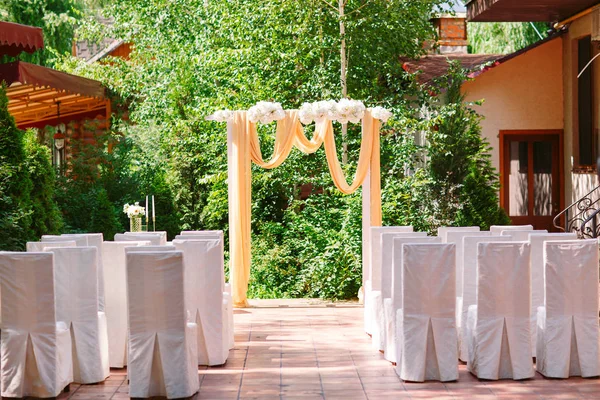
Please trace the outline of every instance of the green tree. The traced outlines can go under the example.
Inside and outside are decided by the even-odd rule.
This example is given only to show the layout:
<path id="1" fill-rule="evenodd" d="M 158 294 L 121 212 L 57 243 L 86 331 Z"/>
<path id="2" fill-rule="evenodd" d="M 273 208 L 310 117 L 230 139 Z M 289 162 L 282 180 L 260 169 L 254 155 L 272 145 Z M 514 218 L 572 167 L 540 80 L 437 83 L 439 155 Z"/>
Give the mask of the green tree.
<path id="1" fill-rule="evenodd" d="M 8 99 L 3 86 L 0 90 L 0 250 L 19 250 L 24 249 L 25 243 L 31 235 L 31 201 L 30 196 L 32 184 L 27 167 L 23 141 L 23 132 L 18 129 L 13 118 L 8 111 Z"/>
<path id="2" fill-rule="evenodd" d="M 465 226 L 475 225 L 485 229 L 494 224 L 509 224 L 510 222 L 504 211 L 500 208 L 498 198 L 499 180 L 490 158 L 490 145 L 481 134 L 481 117 L 475 110 L 480 103 L 465 102 L 461 89 L 463 82 L 467 80 L 467 72 L 455 62 L 450 64 L 448 74 L 439 79 L 434 87 L 424 88 L 421 107 L 417 116 L 405 120 L 408 131 L 422 132 L 427 141 L 420 151 L 413 148 L 409 157 L 404 157 L 405 169 L 415 172 L 404 177 L 405 181 L 394 201 L 401 204 L 401 209 L 408 210 L 410 224 L 433 233 L 441 226 Z M 428 94 L 435 89 L 438 93 Z"/>
<path id="3" fill-rule="evenodd" d="M 406 174 L 405 164 L 413 161 L 417 149 L 405 133 L 423 122 L 407 124 L 426 91 L 405 74 L 398 62 L 398 55 L 417 56 L 423 53 L 423 42 L 435 35 L 429 17 L 443 1 L 368 1 L 348 0 L 344 5 L 344 17 L 340 19 L 339 5 L 321 0 L 307 0 L 298 2 L 234 0 L 125 0 L 107 5 L 104 15 L 113 19 L 111 27 L 100 27 L 95 20 L 87 20 L 79 34 L 97 41 L 108 35 L 134 44 L 129 60 L 109 58 L 107 63 L 88 64 L 64 57 L 59 68 L 102 81 L 128 106 L 130 123 L 120 123 L 113 128 L 123 134 L 105 163 L 98 163 L 99 175 L 111 203 L 140 201 L 148 190 L 164 194 L 158 220 L 170 219 L 179 229 L 227 229 L 227 138 L 224 126 L 203 119 L 219 108 L 246 109 L 261 99 L 279 101 L 287 108 L 299 107 L 304 101 L 338 98 L 342 90 L 342 44 L 345 40 L 347 96 L 363 100 L 369 105 L 384 105 L 393 110 L 397 120 L 383 129 L 382 156 L 384 219 L 390 224 L 407 222 L 425 230 L 431 227 L 429 216 L 439 217 L 439 211 L 420 208 L 415 185 L 428 183 L 429 177 L 420 172 L 423 182 Z M 250 293 L 255 296 L 315 296 L 344 299 L 356 295 L 361 279 L 361 209 L 360 192 L 344 197 L 333 187 L 322 148 L 310 156 L 294 151 L 281 167 L 267 171 L 253 165 L 252 209 L 253 259 Z M 350 123 L 347 135 L 348 162 L 344 167 L 349 176 L 353 174 L 361 143 L 360 127 Z M 272 153 L 274 126 L 258 126 L 264 158 Z M 469 139 L 477 130 L 468 127 Z M 344 34 L 340 35 L 340 21 L 344 24 Z M 77 208 L 78 201 L 66 208 Z"/>
<path id="4" fill-rule="evenodd" d="M 44 35 L 44 49 L 31 54 L 20 54 L 20 59 L 42 65 L 52 66 L 56 57 L 55 53 L 62 54 L 70 54 L 77 22 L 83 15 L 84 9 L 84 1 L 80 0 L 0 0 L 0 14 L 3 20 L 7 20 L 25 25 L 42 27 Z"/>
<path id="5" fill-rule="evenodd" d="M 533 23 L 525 22 L 493 22 L 489 23 L 468 23 L 469 52 L 476 54 L 510 54 L 547 37 L 547 32 L 549 28 L 548 24 L 537 22 Z"/>
<path id="6" fill-rule="evenodd" d="M 54 197 L 56 172 L 52 165 L 50 150 L 46 146 L 39 143 L 36 132 L 32 130 L 28 130 L 24 135 L 25 166 L 32 182 L 31 199 L 32 240 L 38 240 L 43 234 L 60 234 L 63 227 L 62 217 L 59 209 Z"/>

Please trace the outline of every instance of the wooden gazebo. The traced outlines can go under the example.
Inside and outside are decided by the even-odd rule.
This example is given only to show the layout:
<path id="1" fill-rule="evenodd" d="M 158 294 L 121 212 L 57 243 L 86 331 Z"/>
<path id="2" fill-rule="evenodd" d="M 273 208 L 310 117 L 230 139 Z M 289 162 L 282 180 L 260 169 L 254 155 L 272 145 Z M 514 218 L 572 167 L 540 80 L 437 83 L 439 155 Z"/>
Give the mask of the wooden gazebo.
<path id="1" fill-rule="evenodd" d="M 33 127 L 41 128 L 47 125 L 55 125 L 60 122 L 89 119 L 93 119 L 100 115 L 108 120 L 110 115 L 110 103 L 106 96 L 105 89 L 100 82 L 17 60 L 16 62 L 0 65 L 0 82 L 4 81 L 7 86 L 6 90 L 9 101 L 9 112 L 14 117 L 18 127 L 22 129 Z"/>

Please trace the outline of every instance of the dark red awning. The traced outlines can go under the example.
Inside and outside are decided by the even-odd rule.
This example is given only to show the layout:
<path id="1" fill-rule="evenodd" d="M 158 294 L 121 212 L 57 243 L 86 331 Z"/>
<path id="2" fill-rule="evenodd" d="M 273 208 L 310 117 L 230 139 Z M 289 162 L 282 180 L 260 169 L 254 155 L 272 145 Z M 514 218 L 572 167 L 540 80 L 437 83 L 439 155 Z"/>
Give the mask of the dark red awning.
<path id="1" fill-rule="evenodd" d="M 74 94 L 90 97 L 101 98 L 105 98 L 105 89 L 100 82 L 82 77 L 69 74 L 49 68 L 20 61 L 4 64 L 0 64 L 0 82 L 5 81 L 8 87 L 15 82 L 27 85 L 32 85 L 38 87 L 46 87 Z"/>
<path id="2" fill-rule="evenodd" d="M 4 55 L 15 56 L 24 51 L 30 53 L 42 48 L 44 47 L 42 28 L 34 27 L 8 22 L 0 21 L 0 56 Z"/>

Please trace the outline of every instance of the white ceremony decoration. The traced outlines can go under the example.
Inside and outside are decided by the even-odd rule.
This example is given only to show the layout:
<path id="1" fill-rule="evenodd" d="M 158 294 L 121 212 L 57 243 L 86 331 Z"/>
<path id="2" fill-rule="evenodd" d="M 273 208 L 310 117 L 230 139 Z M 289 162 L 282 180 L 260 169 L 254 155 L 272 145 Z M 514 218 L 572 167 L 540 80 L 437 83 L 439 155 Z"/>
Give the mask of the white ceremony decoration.
<path id="1" fill-rule="evenodd" d="M 280 103 L 274 102 L 266 102 L 262 101 L 259 102 L 248 110 L 248 117 L 251 122 L 255 123 L 259 121 L 264 124 L 270 123 L 274 121 L 281 120 L 285 118 L 285 113 Z"/>
<path id="2" fill-rule="evenodd" d="M 230 275 L 232 298 L 235 306 L 248 307 L 247 296 L 251 262 L 251 208 L 252 163 L 266 169 L 276 168 L 285 161 L 294 147 L 306 154 L 312 154 L 323 146 L 329 170 L 335 187 L 344 194 L 352 194 L 365 183 L 363 193 L 363 210 L 368 209 L 370 214 L 363 221 L 363 232 L 369 232 L 371 227 L 381 226 L 380 137 L 380 128 L 393 114 L 382 106 L 367 108 L 362 101 L 343 98 L 338 101 L 330 100 L 303 103 L 299 109 L 284 110 L 280 103 L 261 101 L 247 110 L 219 110 L 205 119 L 218 122 L 227 122 L 229 203 L 230 241 Z M 334 121 L 344 124 L 351 123 L 360 124 L 362 140 L 356 170 L 352 182 L 348 183 L 344 170 L 338 159 L 333 125 Z M 274 151 L 269 161 L 264 160 L 261 151 L 261 146 L 256 123 L 268 124 L 276 120 Z M 309 138 L 305 134 L 305 126 L 315 122 L 313 134 Z"/>
<path id="3" fill-rule="evenodd" d="M 362 102 L 357 100 L 345 99 L 341 99 L 330 112 L 329 119 L 337 121 L 342 124 L 345 124 L 349 122 L 355 123 L 359 123 L 363 117 L 365 112 L 366 108 Z"/>
<path id="4" fill-rule="evenodd" d="M 306 125 L 313 122 L 320 123 L 327 119 L 331 114 L 336 106 L 336 102 L 332 100 L 326 101 L 320 101 L 312 103 L 304 103 L 301 107 L 299 111 L 299 118 L 302 124 Z"/>
<path id="5" fill-rule="evenodd" d="M 220 122 L 225 122 L 229 121 L 233 119 L 233 111 L 226 109 L 222 110 L 217 111 L 213 114 L 207 117 L 206 116 L 206 120 Z"/>
<path id="6" fill-rule="evenodd" d="M 326 100 L 309 103 L 303 103 L 298 112 L 298 118 L 303 125 L 307 125 L 313 122 L 320 123 L 327 120 L 336 121 L 342 124 L 350 123 L 358 123 L 362 120 L 367 109 L 362 101 L 349 99 L 342 99 L 337 102 L 333 100 Z M 266 124 L 284 119 L 286 114 L 279 102 L 269 102 L 261 101 L 247 111 L 249 120 L 254 123 L 259 122 Z M 233 121 L 234 111 L 227 109 L 217 111 L 206 117 L 206 120 L 218 122 L 228 122 Z M 373 118 L 377 119 L 384 123 L 394 114 L 381 106 L 377 106 L 369 109 L 371 111 Z"/>
<path id="7" fill-rule="evenodd" d="M 378 106 L 377 107 L 373 107 L 371 110 L 372 117 L 378 119 L 384 123 L 386 123 L 390 117 L 392 117 L 393 113 L 388 110 L 382 107 Z"/>
<path id="8" fill-rule="evenodd" d="M 127 203 L 123 206 L 123 212 L 129 217 L 130 221 L 130 232 L 140 232 L 142 229 L 142 219 L 141 217 L 145 215 L 145 207 L 140 206 L 138 201 L 131 205 Z"/>
<path id="9" fill-rule="evenodd" d="M 134 205 L 126 204 L 123 207 L 123 211 L 129 218 L 136 217 L 140 217 L 145 215 L 145 207 L 140 206 L 138 201 L 133 204 Z"/>

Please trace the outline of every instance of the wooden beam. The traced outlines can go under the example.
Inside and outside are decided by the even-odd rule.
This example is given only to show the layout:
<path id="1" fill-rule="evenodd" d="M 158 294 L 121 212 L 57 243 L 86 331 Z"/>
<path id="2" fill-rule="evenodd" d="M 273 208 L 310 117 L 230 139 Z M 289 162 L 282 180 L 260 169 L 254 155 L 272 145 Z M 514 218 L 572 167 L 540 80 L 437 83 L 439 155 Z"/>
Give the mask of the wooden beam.
<path id="1" fill-rule="evenodd" d="M 44 123 L 42 122 L 56 120 L 57 118 L 56 114 L 52 114 L 44 115 L 41 113 L 32 115 L 26 114 L 20 117 L 19 119 L 15 118 L 16 124 L 19 126 Z M 64 115 L 61 111 L 61 121 L 64 117 L 64 121 L 68 122 L 69 118 L 72 118 L 80 114 L 87 114 L 94 111 L 102 112 L 105 106 L 103 102 L 94 106 L 91 106 L 86 109 L 79 109 L 68 112 L 67 111 Z"/>

